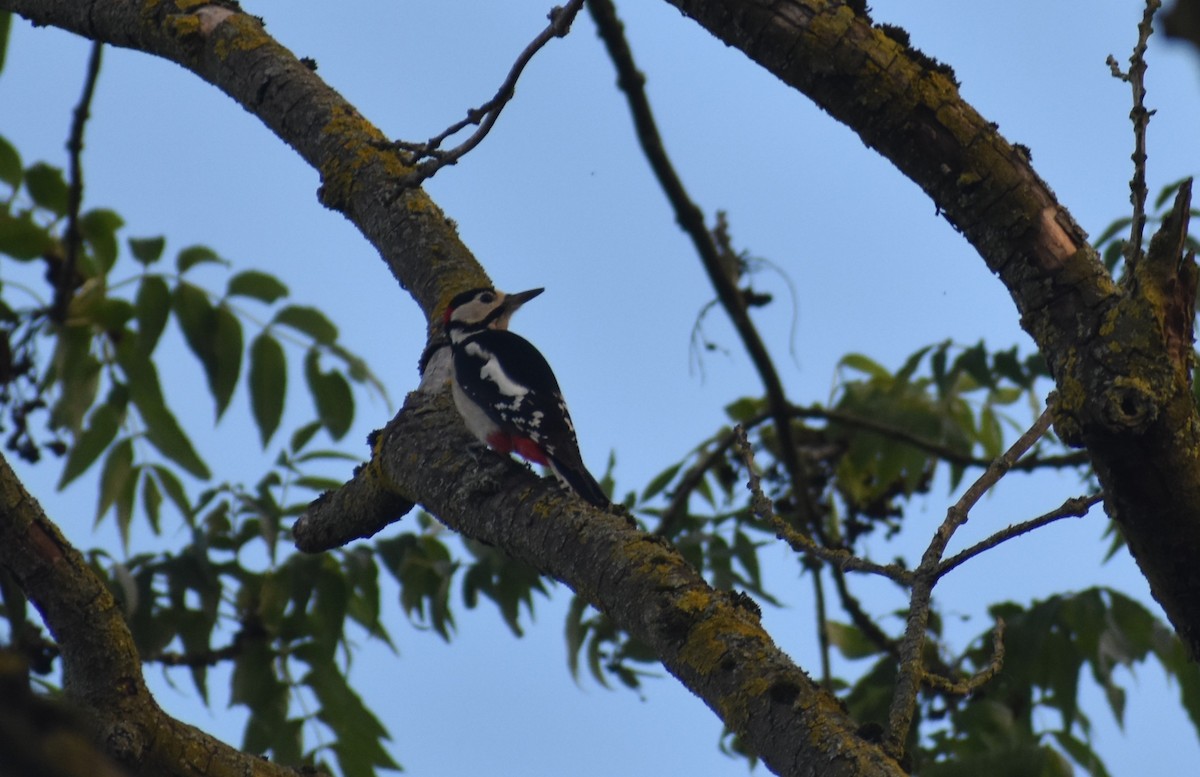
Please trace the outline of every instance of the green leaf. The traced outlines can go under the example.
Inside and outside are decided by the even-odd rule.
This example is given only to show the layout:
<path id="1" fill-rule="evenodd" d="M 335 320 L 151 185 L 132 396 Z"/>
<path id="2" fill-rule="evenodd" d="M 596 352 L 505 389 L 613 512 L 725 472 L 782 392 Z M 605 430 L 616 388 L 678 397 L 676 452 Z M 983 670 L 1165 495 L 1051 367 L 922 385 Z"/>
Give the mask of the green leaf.
<path id="1" fill-rule="evenodd" d="M 384 748 L 382 742 L 389 738 L 386 729 L 364 704 L 359 696 L 347 683 L 344 676 L 332 662 L 311 664 L 311 670 L 300 681 L 311 689 L 320 706 L 318 718 L 333 730 L 336 744 L 332 747 L 337 756 L 341 772 L 346 777 L 374 777 L 376 765 L 390 770 L 399 768 Z"/>
<path id="2" fill-rule="evenodd" d="M 222 304 L 216 309 L 215 316 L 213 370 L 209 377 L 210 387 L 217 403 L 216 415 L 218 420 L 228 407 L 239 378 L 242 360 L 244 342 L 241 325 L 236 316 L 227 305 Z"/>
<path id="3" fill-rule="evenodd" d="M 887 370 L 877 363 L 864 355 L 855 353 L 852 353 L 842 357 L 838 364 L 839 367 L 846 367 L 879 379 L 890 380 L 891 376 Z"/>
<path id="4" fill-rule="evenodd" d="M 142 501 L 149 522 L 155 535 L 159 535 L 161 531 L 161 505 L 164 500 L 155 477 L 148 475 L 143 477 Z"/>
<path id="5" fill-rule="evenodd" d="M 165 247 L 165 237 L 159 236 L 148 238 L 136 238 L 130 237 L 127 241 L 134 259 L 145 267 L 160 260 Z"/>
<path id="6" fill-rule="evenodd" d="M 872 642 L 855 626 L 834 621 L 826 621 L 826 629 L 831 644 L 835 646 L 848 659 L 859 659 L 877 655 L 882 652 L 879 646 Z"/>
<path id="7" fill-rule="evenodd" d="M 339 371 L 321 372 L 319 365 L 319 353 L 314 347 L 308 351 L 305 360 L 305 377 L 316 408 L 318 417 L 333 439 L 339 439 L 347 433 L 353 421 L 354 409 L 353 395 L 349 384 Z"/>
<path id="8" fill-rule="evenodd" d="M 30 260 L 38 258 L 50 250 L 55 242 L 49 231 L 34 222 L 28 213 L 18 218 L 0 213 L 0 252 L 19 260 Z"/>
<path id="9" fill-rule="evenodd" d="M 113 441 L 119 428 L 123 410 L 104 403 L 92 413 L 88 427 L 80 436 L 68 454 L 57 488 L 61 490 L 90 467 Z"/>
<path id="10" fill-rule="evenodd" d="M 131 399 L 138 410 L 146 427 L 146 437 L 160 452 L 199 479 L 207 479 L 212 476 L 206 465 L 196 452 L 189 439 L 165 404 L 156 369 L 147 356 L 130 343 L 124 342 L 118 346 L 117 357 L 126 377 Z"/>
<path id="11" fill-rule="evenodd" d="M 288 288 L 274 276 L 266 273 L 252 270 L 239 273 L 230 278 L 227 288 L 227 296 L 247 296 L 269 304 L 288 295 Z"/>
<path id="12" fill-rule="evenodd" d="M 0 11 L 0 70 L 4 68 L 8 43 L 10 37 L 12 13 L 11 11 Z"/>
<path id="13" fill-rule="evenodd" d="M 21 183 L 23 176 L 23 171 L 20 156 L 16 149 L 4 138 L 0 136 L 0 180 L 8 184 L 15 190 Z M 7 33 L 6 29 L 0 29 L 0 67 L 2 67 L 3 53 L 3 38 Z M 0 12 L 0 28 L 6 27 L 7 21 L 10 16 L 10 12 Z"/>
<path id="14" fill-rule="evenodd" d="M 60 217 L 66 214 L 68 209 L 68 187 L 61 170 L 40 161 L 25 170 L 25 187 L 36 204 Z"/>
<path id="15" fill-rule="evenodd" d="M 177 285 L 173 297 L 173 309 L 188 346 L 203 366 L 210 391 L 215 401 L 218 420 L 226 407 L 234 389 L 240 366 L 242 344 L 240 324 L 226 307 L 224 313 L 211 305 L 205 292 L 192 284 L 182 282 Z"/>
<path id="16" fill-rule="evenodd" d="M 79 221 L 80 233 L 92 248 L 93 255 L 98 262 L 103 274 L 107 274 L 115 263 L 118 251 L 116 232 L 124 225 L 124 221 L 120 215 L 109 209 L 92 209 L 81 215 Z"/>
<path id="17" fill-rule="evenodd" d="M 81 433 L 83 419 L 94 403 L 98 389 L 101 367 L 99 362 L 91 352 L 93 341 L 91 328 L 87 326 L 68 326 L 59 331 L 51 368 L 47 381 L 48 385 L 59 384 L 59 396 L 52 411 L 52 427 L 57 428 L 66 428 L 77 434 Z"/>
<path id="18" fill-rule="evenodd" d="M 182 249 L 177 256 L 176 263 L 178 272 L 182 275 L 195 266 L 202 263 L 215 263 L 228 266 L 228 262 L 220 257 L 216 252 L 205 246 L 197 245 Z"/>
<path id="19" fill-rule="evenodd" d="M 768 402 L 762 397 L 743 397 L 727 405 L 724 409 L 727 416 L 736 423 L 745 423 L 766 411 Z"/>
<path id="20" fill-rule="evenodd" d="M 252 415 L 260 433 L 261 442 L 264 449 L 280 424 L 286 395 L 287 374 L 285 353 L 279 342 L 265 330 L 252 341 L 249 356 L 249 386 Z"/>
<path id="21" fill-rule="evenodd" d="M 166 281 L 159 276 L 147 275 L 141 280 L 134 304 L 136 319 L 138 323 L 137 346 L 146 356 L 153 352 L 164 329 L 169 315 L 171 297 Z"/>
<path id="22" fill-rule="evenodd" d="M 273 322 L 288 326 L 307 335 L 320 344 L 327 345 L 336 341 L 338 334 L 336 326 L 329 321 L 322 312 L 313 307 L 294 305 L 290 305 L 283 308 L 275 315 Z"/>
<path id="23" fill-rule="evenodd" d="M 164 492 L 184 517 L 190 521 L 193 515 L 193 509 L 182 484 L 171 470 L 161 465 L 151 465 L 149 471 L 156 479 Z"/>
<path id="24" fill-rule="evenodd" d="M 682 461 L 669 467 L 658 474 L 646 487 L 640 500 L 644 502 L 652 498 L 662 491 L 672 480 L 676 475 L 682 466 Z"/>
<path id="25" fill-rule="evenodd" d="M 131 438 L 125 438 L 113 447 L 106 458 L 101 475 L 99 500 L 95 520 L 98 525 L 103 517 L 120 497 L 126 488 L 127 483 L 134 478 L 133 447 Z"/>

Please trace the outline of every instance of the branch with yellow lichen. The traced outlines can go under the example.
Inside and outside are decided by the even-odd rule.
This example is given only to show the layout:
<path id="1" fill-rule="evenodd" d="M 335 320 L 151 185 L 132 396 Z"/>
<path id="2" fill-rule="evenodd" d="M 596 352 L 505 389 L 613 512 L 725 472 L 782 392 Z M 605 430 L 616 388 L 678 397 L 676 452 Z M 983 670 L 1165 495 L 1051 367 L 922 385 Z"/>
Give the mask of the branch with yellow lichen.
<path id="1" fill-rule="evenodd" d="M 68 701 L 87 716 L 97 746 L 132 774 L 194 776 L 228 774 L 251 775 L 255 777 L 295 777 L 299 772 L 242 752 L 164 713 L 144 685 L 141 660 L 116 600 L 83 559 L 82 555 L 67 541 L 20 482 L 4 458 L 0 456 L 0 562 L 41 614 L 61 650 L 64 689 Z"/>

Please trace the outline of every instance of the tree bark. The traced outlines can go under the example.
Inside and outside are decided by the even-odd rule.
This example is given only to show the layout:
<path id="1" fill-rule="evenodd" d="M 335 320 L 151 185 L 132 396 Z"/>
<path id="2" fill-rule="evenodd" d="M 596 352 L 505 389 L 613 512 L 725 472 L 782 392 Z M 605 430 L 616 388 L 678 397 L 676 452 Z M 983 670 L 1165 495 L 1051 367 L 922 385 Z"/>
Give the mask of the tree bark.
<path id="1" fill-rule="evenodd" d="M 1010 292 L 1023 326 L 1045 356 L 1059 391 L 1054 428 L 1067 443 L 1087 448 L 1104 489 L 1106 511 L 1118 524 L 1150 587 L 1195 661 L 1200 655 L 1200 577 L 1191 572 L 1200 556 L 1200 424 L 1191 388 L 1192 325 L 1196 284 L 1195 258 L 1184 253 L 1190 185 L 1176 204 L 1176 218 L 1163 229 L 1156 249 L 1118 286 L 1100 262 L 1083 231 L 1032 168 L 1027 152 L 1007 141 L 959 95 L 952 71 L 844 4 L 818 0 L 670 0 L 674 5 L 725 43 L 738 49 L 841 121 L 924 190 L 942 215 L 967 239 Z"/>
<path id="2" fill-rule="evenodd" d="M 355 478 L 352 497 L 322 500 L 296 529 L 316 546 L 329 542 L 330 530 L 347 537 L 372 532 L 386 522 L 387 508 L 419 501 L 448 525 L 473 538 L 492 543 L 561 580 L 609 614 L 618 625 L 655 647 L 667 668 L 700 697 L 779 775 L 900 776 L 903 770 L 876 745 L 859 738 L 840 705 L 779 650 L 760 626 L 755 611 L 714 590 L 674 551 L 619 518 L 590 509 L 508 461 L 469 457 L 466 437 L 444 388 L 444 348 L 425 372 L 424 391 L 413 394 L 376 447 L 376 458 Z M 431 321 L 454 293 L 488 281 L 447 220 L 423 191 L 403 185 L 410 170 L 377 129 L 270 37 L 254 18 L 219 6 L 176 0 L 147 6 L 128 0 L 81 6 L 72 0 L 0 0 L 0 8 L 11 9 L 36 23 L 56 26 L 96 40 L 141 50 L 175 61 L 217 86 L 257 116 L 322 174 L 321 202 L 347 216 L 377 248 L 403 287 L 409 290 Z M 341 513 L 357 525 L 332 530 L 318 525 L 332 510 L 356 505 L 356 513 Z M 132 645 L 116 644 L 135 694 L 145 696 L 140 673 L 129 673 Z M 61 634 L 65 647 L 93 637 L 69 631 Z M 43 615 L 53 627 L 64 614 L 48 609 Z M 184 744 L 165 730 L 160 741 Z"/>

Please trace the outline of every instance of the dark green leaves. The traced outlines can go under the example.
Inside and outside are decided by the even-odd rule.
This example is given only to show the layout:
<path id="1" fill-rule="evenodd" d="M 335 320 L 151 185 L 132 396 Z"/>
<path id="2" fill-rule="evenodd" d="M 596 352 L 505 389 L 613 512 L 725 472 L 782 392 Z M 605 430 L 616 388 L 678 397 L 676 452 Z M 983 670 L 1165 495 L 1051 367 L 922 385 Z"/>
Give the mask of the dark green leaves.
<path id="1" fill-rule="evenodd" d="M 228 296 L 246 296 L 270 304 L 288 295 L 288 288 L 275 277 L 266 273 L 255 271 L 244 271 L 235 275 L 229 280 L 226 292 Z"/>
<path id="2" fill-rule="evenodd" d="M 277 312 L 273 323 L 285 325 L 307 335 L 319 344 L 326 345 L 332 344 L 337 338 L 337 329 L 321 312 L 314 308 L 305 306 L 290 305 Z"/>
<path id="3" fill-rule="evenodd" d="M 278 427 L 283 413 L 287 382 L 286 355 L 280 343 L 268 333 L 264 332 L 255 338 L 250 348 L 249 383 L 252 415 L 258 428 L 262 445 L 265 447 Z"/>
<path id="4" fill-rule="evenodd" d="M 0 180 L 6 183 L 14 189 L 20 185 L 23 177 L 23 171 L 20 156 L 16 149 L 4 138 L 0 136 Z M 10 12 L 0 12 L 3 17 L 8 18 Z M 0 66 L 2 66 L 2 52 L 0 52 Z M 1 37 L 4 31 L 0 31 Z"/>
<path id="5" fill-rule="evenodd" d="M 228 406 L 239 377 L 242 359 L 243 337 L 240 323 L 229 307 L 223 304 L 213 307 L 204 291 L 189 283 L 182 282 L 176 287 L 173 297 L 173 307 L 188 346 L 201 362 L 212 394 L 216 403 L 216 415 L 219 419 Z"/>
<path id="6" fill-rule="evenodd" d="M 329 433 L 335 439 L 340 439 L 348 431 L 353 419 L 354 411 L 354 400 L 349 384 L 343 375 L 337 371 L 322 372 L 319 365 L 319 352 L 314 347 L 306 354 L 304 366 L 305 378 L 316 407 L 318 417 Z"/>
<path id="7" fill-rule="evenodd" d="M 68 188 L 61 170 L 39 161 L 25 170 L 24 181 L 25 188 L 36 205 L 49 211 L 60 217 L 66 214 L 68 207 Z"/>
<path id="8" fill-rule="evenodd" d="M 55 241 L 49 231 L 35 223 L 30 215 L 13 216 L 0 214 L 0 252 L 18 260 L 30 260 L 40 257 L 54 245 Z"/>
<path id="9" fill-rule="evenodd" d="M 165 247 L 165 238 L 161 237 L 147 238 L 129 238 L 128 243 L 133 259 L 146 267 L 156 262 L 160 259 Z"/>

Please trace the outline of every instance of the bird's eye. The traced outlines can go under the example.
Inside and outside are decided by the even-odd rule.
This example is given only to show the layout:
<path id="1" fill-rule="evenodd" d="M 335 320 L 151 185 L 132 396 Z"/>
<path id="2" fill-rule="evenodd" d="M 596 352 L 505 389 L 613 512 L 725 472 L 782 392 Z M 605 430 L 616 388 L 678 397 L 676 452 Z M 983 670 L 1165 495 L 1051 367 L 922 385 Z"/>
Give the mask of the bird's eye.
<path id="1" fill-rule="evenodd" d="M 495 299 L 494 293 L 488 292 L 484 292 L 479 297 L 480 301 L 486 304 L 492 303 Z"/>

